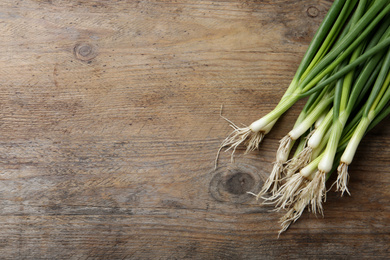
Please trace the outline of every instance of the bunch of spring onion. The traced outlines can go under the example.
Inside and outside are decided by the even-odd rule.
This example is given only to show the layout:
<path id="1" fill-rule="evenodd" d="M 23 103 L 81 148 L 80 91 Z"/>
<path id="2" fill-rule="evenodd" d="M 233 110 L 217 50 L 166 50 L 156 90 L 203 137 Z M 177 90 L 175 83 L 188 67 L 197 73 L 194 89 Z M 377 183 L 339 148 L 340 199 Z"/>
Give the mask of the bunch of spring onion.
<path id="1" fill-rule="evenodd" d="M 306 208 L 315 213 L 323 213 L 322 204 L 326 199 L 326 183 L 331 173 L 337 169 L 336 189 L 342 193 L 350 193 L 347 187 L 348 179 L 348 168 L 364 135 L 390 113 L 390 0 L 335 0 L 312 40 L 304 56 L 290 85 L 274 110 L 247 127 L 240 128 L 231 123 L 234 130 L 223 142 L 220 149 L 227 147 L 233 151 L 231 156 L 240 144 L 246 145 L 246 152 L 257 149 L 264 136 L 271 130 L 278 119 L 293 105 L 302 98 L 307 98 L 306 104 L 299 115 L 293 128 L 280 142 L 271 174 L 260 192 L 254 195 L 265 198 L 264 203 L 273 203 L 278 210 L 284 209 L 288 212 L 281 218 L 282 232 L 298 219 Z"/>

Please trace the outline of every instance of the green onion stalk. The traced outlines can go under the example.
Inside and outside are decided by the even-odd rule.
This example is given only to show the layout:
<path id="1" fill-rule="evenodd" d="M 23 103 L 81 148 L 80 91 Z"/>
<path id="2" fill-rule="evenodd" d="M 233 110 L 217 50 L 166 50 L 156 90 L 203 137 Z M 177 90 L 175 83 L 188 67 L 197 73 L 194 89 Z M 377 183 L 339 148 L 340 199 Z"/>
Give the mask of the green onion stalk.
<path id="1" fill-rule="evenodd" d="M 375 119 L 379 118 L 383 112 L 388 114 L 386 108 L 390 102 L 390 48 L 383 58 L 379 73 L 375 73 L 376 77 L 375 83 L 372 86 L 372 78 L 368 80 L 359 75 L 354 83 L 346 76 L 342 85 L 345 91 L 345 83 L 354 88 L 349 95 L 349 100 L 345 102 L 334 101 L 333 106 L 333 110 L 338 110 L 338 113 L 333 111 L 333 123 L 330 129 L 325 133 L 323 138 L 319 143 L 316 155 L 314 155 L 310 162 L 297 173 L 288 178 L 285 182 L 272 198 L 275 202 L 277 209 L 288 209 L 287 214 L 281 219 L 282 227 L 281 232 L 285 231 L 291 223 L 295 222 L 299 218 L 306 207 L 309 207 L 312 212 L 323 214 L 322 204 L 326 199 L 326 190 L 325 183 L 337 163 L 336 159 L 340 157 L 338 154 L 342 153 L 338 170 L 338 176 L 336 182 L 337 190 L 341 191 L 341 195 L 345 192 L 349 193 L 347 188 L 348 176 L 348 167 L 351 163 L 356 152 L 358 146 L 363 137 L 367 132 Z M 371 87 L 370 93 L 363 107 L 363 110 L 356 111 L 356 103 L 359 92 L 364 90 L 367 85 Z M 355 118 L 348 123 L 348 117 L 355 113 Z M 372 68 L 369 66 L 362 70 L 367 71 Z M 334 95 L 336 100 L 338 94 Z M 336 93 L 339 91 L 336 86 Z M 349 128 L 349 132 L 344 130 Z M 369 61 L 368 65 L 372 65 Z"/>
<path id="2" fill-rule="evenodd" d="M 317 212 L 322 212 L 322 201 L 326 194 L 326 188 L 325 184 L 327 174 L 331 171 L 337 148 L 344 127 L 352 110 L 346 108 L 348 103 L 348 108 L 353 108 L 355 99 L 349 99 L 355 70 L 353 69 L 335 83 L 335 93 L 333 99 L 333 106 L 332 110 L 328 112 L 328 117 L 322 122 L 317 130 L 310 139 L 309 145 L 289 167 L 291 179 L 287 181 L 280 191 L 276 192 L 272 198 L 276 200 L 276 205 L 281 208 L 285 208 L 294 203 L 299 196 L 307 196 L 306 202 L 312 204 L 312 211 Z M 355 26 L 363 15 L 366 5 L 366 1 L 360 1 L 351 19 L 351 25 L 348 32 L 354 31 Z M 339 71 L 354 61 L 360 56 L 365 45 L 364 40 L 352 53 L 349 60 L 345 60 L 335 69 Z M 324 144 L 326 147 L 325 151 L 319 156 L 312 159 L 313 150 L 322 151 Z M 299 171 L 295 176 L 293 171 L 299 169 Z"/>
<path id="3" fill-rule="evenodd" d="M 278 195 L 277 191 L 280 185 L 284 168 L 286 168 L 287 174 L 289 178 L 292 174 L 310 161 L 312 150 L 319 145 L 320 141 L 330 126 L 331 121 L 329 116 L 333 115 L 334 123 L 331 139 L 336 144 L 351 111 L 345 112 L 345 105 L 348 98 L 351 87 L 355 67 L 351 67 L 351 65 L 356 66 L 356 61 L 359 56 L 362 61 L 361 54 L 362 50 L 365 45 L 366 38 L 358 36 L 359 41 L 355 41 L 352 45 L 353 49 L 349 46 L 346 51 L 340 54 L 336 60 L 340 63 L 333 62 L 330 67 L 323 69 L 329 72 L 331 68 L 337 67 L 338 76 L 341 71 L 348 72 L 345 78 L 340 78 L 336 86 L 337 95 L 333 96 L 334 90 L 332 85 L 330 88 L 332 94 L 327 96 L 319 96 L 314 94 L 320 91 L 314 92 L 310 97 L 318 98 L 322 101 L 318 104 L 314 104 L 310 98 L 297 120 L 293 130 L 288 133 L 280 142 L 273 168 L 269 177 L 265 183 L 262 189 L 256 196 L 259 198 L 268 191 L 271 191 L 273 196 Z M 312 64 L 319 62 L 318 56 L 324 56 L 324 49 L 330 50 L 331 39 L 335 39 L 334 31 L 341 32 L 334 48 L 338 48 L 345 43 L 344 37 L 350 37 L 352 32 L 356 32 L 356 24 L 363 24 L 360 20 L 363 16 L 366 5 L 366 1 L 360 1 L 356 9 L 350 22 L 346 23 L 346 13 L 350 13 L 351 8 L 357 1 L 347 1 L 342 9 L 340 14 L 336 20 L 336 24 L 329 33 L 319 51 L 303 75 L 315 75 L 312 71 L 318 71 L 318 67 Z M 319 118 L 327 119 L 321 124 L 318 124 L 320 129 L 315 132 L 309 142 L 309 146 L 302 150 L 300 154 L 289 162 L 287 167 L 285 167 L 290 152 L 293 144 L 299 138 L 306 133 Z M 325 174 L 330 170 L 328 169 L 321 170 L 327 166 L 323 161 L 329 161 L 330 166 L 333 163 L 329 160 L 334 152 L 333 146 L 329 145 L 327 154 L 320 164 L 320 170 Z M 325 86 L 324 82 L 328 83 L 332 82 L 326 73 L 322 72 L 323 76 L 320 83 L 315 87 L 319 90 L 321 86 Z M 337 108 L 341 106 L 342 114 L 339 118 L 340 110 L 339 108 L 334 113 L 327 108 L 330 102 L 333 98 Z M 347 61 L 343 59 L 352 51 L 349 67 L 341 65 Z M 313 80 L 309 81 L 303 76 L 303 82 L 310 82 L 307 84 L 312 84 Z M 310 105 L 316 107 L 309 114 Z M 340 24 L 345 24 L 344 30 L 340 30 Z M 337 52 L 331 50 L 330 58 Z M 330 78 L 334 80 L 335 78 L 334 72 Z M 366 30 L 363 35 L 367 35 L 370 31 Z M 350 102 L 350 108 L 354 102 Z M 323 115 L 329 114 L 328 118 Z M 322 60 L 322 64 L 327 64 Z M 339 70 L 342 66 L 344 70 Z M 259 123 L 257 120 L 254 124 Z M 367 15 L 363 18 L 367 19 Z M 303 84 L 308 89 L 307 85 Z"/>
<path id="4" fill-rule="evenodd" d="M 280 193 L 282 198 L 276 202 L 277 209 L 287 209 L 286 213 L 280 220 L 282 228 L 279 232 L 279 235 L 288 229 L 291 224 L 297 221 L 307 207 L 314 213 L 323 213 L 322 203 L 326 198 L 326 191 L 322 185 L 330 176 L 330 174 L 336 167 L 338 172 L 338 177 L 336 182 L 339 187 L 336 188 L 342 192 L 349 192 L 346 186 L 348 178 L 348 167 L 351 163 L 361 140 L 368 132 L 390 114 L 390 72 L 388 70 L 384 80 L 379 76 L 369 96 L 374 97 L 371 102 L 369 99 L 364 106 L 363 113 L 359 112 L 346 126 L 347 131 L 343 131 L 341 139 L 336 148 L 335 162 L 328 174 L 318 174 L 318 167 L 325 154 L 326 150 L 309 163 L 300 174 L 306 177 L 301 179 L 299 173 L 292 176 L 282 187 L 286 193 Z M 292 190 L 299 190 L 299 192 L 291 193 L 287 195 Z M 337 167 L 337 158 L 340 163 Z M 329 145 L 328 141 L 321 143 L 326 143 Z"/>
<path id="5" fill-rule="evenodd" d="M 231 160 L 237 148 L 244 143 L 247 153 L 258 148 L 265 135 L 270 132 L 280 117 L 300 99 L 307 98 L 306 104 L 299 115 L 291 131 L 281 139 L 272 171 L 259 192 L 251 194 L 264 199 L 262 203 L 273 203 L 278 211 L 287 211 L 280 221 L 282 227 L 279 234 L 283 232 L 298 219 L 306 208 L 315 213 L 323 214 L 323 203 L 326 199 L 326 183 L 333 171 L 337 170 L 336 191 L 350 194 L 347 186 L 349 177 L 348 168 L 352 161 L 362 139 L 372 128 L 386 117 L 390 112 L 390 2 L 386 0 L 335 0 L 312 40 L 288 88 L 274 109 L 266 115 L 245 127 L 239 127 L 225 118 L 233 128 L 233 132 L 222 142 L 217 154 L 225 147 L 232 151 Z"/>

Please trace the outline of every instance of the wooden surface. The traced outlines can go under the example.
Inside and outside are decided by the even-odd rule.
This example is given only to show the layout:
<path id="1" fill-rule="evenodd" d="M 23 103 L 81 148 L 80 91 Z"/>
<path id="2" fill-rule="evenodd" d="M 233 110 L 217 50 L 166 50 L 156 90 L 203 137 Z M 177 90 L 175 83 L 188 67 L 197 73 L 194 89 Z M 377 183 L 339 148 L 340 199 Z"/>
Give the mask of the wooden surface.
<path id="1" fill-rule="evenodd" d="M 340 197 L 338 193 L 328 192 L 324 218 L 307 213 L 277 240 L 278 221 L 282 213 L 271 212 L 271 207 L 260 206 L 246 191 L 258 191 L 270 169 L 279 140 L 291 127 L 303 103 L 299 102 L 280 120 L 261 146 L 261 150 L 244 156 L 242 148 L 238 151 L 235 164 L 230 164 L 228 153 L 222 153 L 218 170 L 213 169 L 215 155 L 220 143 L 230 131 L 228 124 L 218 116 L 223 103 L 224 115 L 238 124 L 248 124 L 273 108 L 289 83 L 315 31 L 332 2 L 324 0 L 226 1 L 169 0 L 153 1 L 107 0 L 3 0 L 0 4 L 0 166 L 0 259 L 317 259 L 386 258 L 390 256 L 390 187 L 389 162 L 390 126 L 386 121 L 372 131 L 362 144 L 351 168 L 350 197 Z"/>

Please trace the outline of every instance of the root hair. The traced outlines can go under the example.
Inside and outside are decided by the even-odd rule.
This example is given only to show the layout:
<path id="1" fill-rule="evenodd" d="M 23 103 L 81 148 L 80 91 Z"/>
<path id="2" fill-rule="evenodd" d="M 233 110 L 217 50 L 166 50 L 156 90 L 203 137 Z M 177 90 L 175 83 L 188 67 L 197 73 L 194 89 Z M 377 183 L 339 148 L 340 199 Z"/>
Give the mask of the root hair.
<path id="1" fill-rule="evenodd" d="M 341 196 L 343 196 L 344 192 L 346 192 L 350 195 L 351 195 L 347 187 L 348 181 L 349 183 L 348 165 L 345 163 L 340 163 L 337 170 L 338 172 L 338 176 L 336 182 L 336 191 L 340 191 L 341 192 Z"/>

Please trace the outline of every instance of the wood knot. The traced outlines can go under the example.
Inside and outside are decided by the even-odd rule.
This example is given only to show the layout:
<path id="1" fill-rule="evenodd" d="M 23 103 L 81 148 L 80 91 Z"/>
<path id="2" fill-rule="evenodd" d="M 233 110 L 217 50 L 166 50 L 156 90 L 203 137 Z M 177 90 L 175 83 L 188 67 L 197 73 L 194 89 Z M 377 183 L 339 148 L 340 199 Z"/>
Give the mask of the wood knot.
<path id="1" fill-rule="evenodd" d="M 307 12 L 306 10 L 308 16 L 313 18 L 318 16 L 320 12 L 319 9 L 314 6 L 310 6 L 309 8 L 308 6 Z"/>
<path id="2" fill-rule="evenodd" d="M 80 44 L 76 44 L 74 48 L 74 54 L 77 59 L 84 61 L 89 61 L 93 59 L 97 56 L 97 52 L 96 47 L 88 43 L 78 43 Z"/>
<path id="3" fill-rule="evenodd" d="M 250 174 L 241 172 L 236 172 L 230 176 L 225 182 L 224 188 L 225 188 L 227 192 L 238 195 L 247 193 L 249 191 L 253 188 L 254 184 L 254 180 L 252 176 Z"/>
<path id="4" fill-rule="evenodd" d="M 258 190 L 263 184 L 262 178 L 259 176 L 257 168 L 247 164 L 241 163 L 239 164 L 235 164 L 228 167 L 222 167 L 215 171 L 212 179 L 209 186 L 210 193 L 213 198 L 219 201 L 228 202 L 238 203 L 242 203 L 247 201 L 253 197 L 247 192 L 252 192 Z"/>

